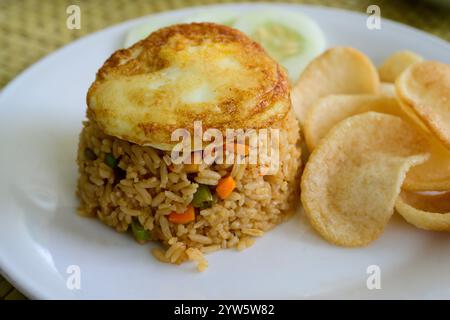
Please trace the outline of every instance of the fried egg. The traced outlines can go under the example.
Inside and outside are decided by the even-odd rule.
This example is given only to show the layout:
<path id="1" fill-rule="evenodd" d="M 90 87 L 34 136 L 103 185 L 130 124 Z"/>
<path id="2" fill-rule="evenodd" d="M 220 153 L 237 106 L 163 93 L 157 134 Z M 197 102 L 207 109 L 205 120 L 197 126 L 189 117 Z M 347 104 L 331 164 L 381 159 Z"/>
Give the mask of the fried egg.
<path id="1" fill-rule="evenodd" d="M 87 94 L 88 118 L 96 122 L 105 133 L 140 145 L 147 145 L 166 150 L 171 149 L 178 141 L 171 141 L 171 133 L 178 128 L 184 128 L 193 133 L 194 121 L 201 120 L 204 129 L 215 128 L 225 133 L 225 129 L 265 128 L 283 119 L 291 107 L 288 81 L 285 71 L 255 42 L 239 31 L 226 26 L 209 23 L 193 23 L 176 25 L 158 30 L 129 48 L 116 51 L 104 64 L 99 71 Z"/>

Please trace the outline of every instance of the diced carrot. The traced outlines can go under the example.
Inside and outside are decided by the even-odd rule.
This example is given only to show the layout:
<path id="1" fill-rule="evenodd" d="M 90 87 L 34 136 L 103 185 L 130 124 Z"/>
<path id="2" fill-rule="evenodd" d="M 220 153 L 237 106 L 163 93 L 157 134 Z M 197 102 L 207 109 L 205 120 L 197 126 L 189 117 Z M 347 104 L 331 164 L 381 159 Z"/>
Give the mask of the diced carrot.
<path id="1" fill-rule="evenodd" d="M 236 184 L 234 180 L 231 176 L 227 176 L 227 177 L 220 179 L 216 188 L 216 192 L 218 196 L 222 199 L 224 199 L 228 198 L 236 186 Z"/>
<path id="2" fill-rule="evenodd" d="M 185 212 L 181 213 L 173 212 L 169 214 L 168 218 L 170 222 L 177 224 L 185 224 L 191 222 L 195 220 L 195 210 L 193 206 L 189 205 Z"/>

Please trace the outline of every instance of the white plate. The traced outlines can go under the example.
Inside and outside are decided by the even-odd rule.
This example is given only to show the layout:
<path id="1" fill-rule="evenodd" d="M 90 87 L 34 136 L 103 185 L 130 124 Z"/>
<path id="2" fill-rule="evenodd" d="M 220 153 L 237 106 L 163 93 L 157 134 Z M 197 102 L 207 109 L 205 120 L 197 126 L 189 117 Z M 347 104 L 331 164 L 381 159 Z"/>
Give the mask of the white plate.
<path id="1" fill-rule="evenodd" d="M 265 298 L 450 298 L 450 238 L 448 234 L 429 233 L 416 229 L 395 217 L 381 238 L 367 248 L 343 249 L 329 244 L 316 235 L 299 215 L 256 241 L 256 245 L 242 253 L 229 249 L 208 255 L 210 267 L 203 273 L 197 273 L 191 263 L 175 266 L 158 263 L 150 254 L 150 245 L 138 246 L 130 236 L 121 235 L 92 219 L 76 216 L 77 201 L 74 195 L 77 173 L 75 160 L 78 136 L 85 113 L 85 94 L 102 62 L 121 45 L 128 29 L 147 19 L 141 18 L 92 34 L 50 55 L 30 68 L 7 86 L 0 97 L 0 261 L 1 273 L 30 298 L 176 298 L 180 299 Z M 316 20 L 324 31 L 330 45 L 350 45 L 362 50 L 378 63 L 393 51 L 408 48 L 428 58 L 450 63 L 450 46 L 445 42 L 422 32 L 383 19 L 381 30 L 367 30 L 365 15 L 316 7 L 278 4 L 273 6 L 302 11 Z M 366 286 L 368 265 L 378 265 L 381 270 L 381 290 L 368 290 Z M 69 265 L 78 265 L 81 270 L 81 290 L 69 290 L 66 285 Z M 166 17 L 191 15 L 197 8 L 165 13 Z M 245 11 L 262 5 L 229 5 L 228 9 Z"/>

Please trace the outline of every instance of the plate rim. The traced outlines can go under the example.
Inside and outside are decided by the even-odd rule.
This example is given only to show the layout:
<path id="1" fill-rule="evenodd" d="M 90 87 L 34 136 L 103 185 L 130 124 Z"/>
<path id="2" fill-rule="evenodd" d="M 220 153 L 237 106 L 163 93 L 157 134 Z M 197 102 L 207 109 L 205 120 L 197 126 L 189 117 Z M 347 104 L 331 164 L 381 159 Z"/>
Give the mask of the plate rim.
<path id="1" fill-rule="evenodd" d="M 1 89 L 0 94 L 0 112 L 5 112 L 1 107 L 3 101 L 7 99 L 27 76 L 58 55 L 64 52 L 69 51 L 80 43 L 98 35 L 104 32 L 113 32 L 117 29 L 138 25 L 151 17 L 158 16 L 183 15 L 187 15 L 210 8 L 219 8 L 229 7 L 234 9 L 254 7 L 256 9 L 267 7 L 272 7 L 285 8 L 290 6 L 299 9 L 305 8 L 330 12 L 338 12 L 339 14 L 350 15 L 354 17 L 367 17 L 364 13 L 345 9 L 325 6 L 321 5 L 301 4 L 279 2 L 275 3 L 271 2 L 243 2 L 241 3 L 231 3 L 213 4 L 194 6 L 158 12 L 127 20 L 118 23 L 101 29 L 83 36 L 49 53 L 30 65 L 20 72 Z M 2 257 L 2 250 L 7 249 L 7 245 L 0 245 L 0 264 L 0 274 L 18 290 L 31 299 L 51 299 L 58 298 L 53 296 L 47 290 L 34 281 L 18 273 L 14 269 L 14 263 L 11 263 Z M 450 42 L 444 39 L 411 26 L 383 17 L 383 23 L 388 22 L 389 27 L 408 33 L 420 38 L 426 38 L 427 41 L 444 48 L 450 51 Z"/>

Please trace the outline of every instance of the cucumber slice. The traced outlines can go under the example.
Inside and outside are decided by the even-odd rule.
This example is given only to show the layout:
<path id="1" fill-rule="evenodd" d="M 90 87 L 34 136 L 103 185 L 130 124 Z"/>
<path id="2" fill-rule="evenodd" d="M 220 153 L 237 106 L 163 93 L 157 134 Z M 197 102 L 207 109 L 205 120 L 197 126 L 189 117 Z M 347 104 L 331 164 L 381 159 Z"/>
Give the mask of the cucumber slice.
<path id="1" fill-rule="evenodd" d="M 239 15 L 237 12 L 229 10 L 219 9 L 206 9 L 199 12 L 181 21 L 185 23 L 198 22 L 211 22 L 224 25 L 231 26 L 235 23 Z"/>
<path id="2" fill-rule="evenodd" d="M 179 18 L 173 18 L 171 19 L 166 16 L 161 17 L 150 17 L 147 22 L 145 22 L 131 29 L 127 34 L 124 43 L 124 47 L 128 47 L 141 40 L 145 38 L 150 34 L 155 31 L 159 29 L 179 22 Z"/>
<path id="3" fill-rule="evenodd" d="M 300 13 L 282 10 L 258 10 L 243 15 L 235 22 L 234 27 L 244 32 L 254 40 L 260 43 L 272 57 L 287 69 L 291 82 L 295 82 L 308 63 L 325 49 L 325 38 L 323 33 L 316 23 L 310 18 Z"/>

